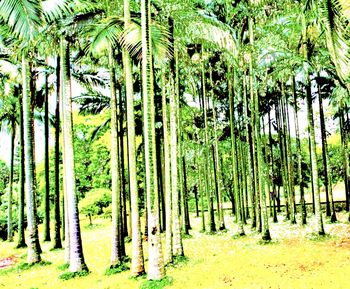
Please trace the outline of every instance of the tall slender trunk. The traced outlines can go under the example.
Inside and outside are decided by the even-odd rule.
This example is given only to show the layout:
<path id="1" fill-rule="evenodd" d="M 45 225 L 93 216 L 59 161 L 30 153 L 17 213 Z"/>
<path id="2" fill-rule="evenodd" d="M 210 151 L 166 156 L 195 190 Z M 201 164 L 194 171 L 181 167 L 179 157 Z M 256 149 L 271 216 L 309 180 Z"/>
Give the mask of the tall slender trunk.
<path id="1" fill-rule="evenodd" d="M 128 236 L 128 209 L 127 207 L 129 196 L 127 196 L 126 184 L 125 169 L 125 157 L 124 153 L 125 149 L 124 142 L 124 111 L 123 107 L 124 97 L 123 89 L 119 89 L 118 108 L 118 113 L 119 119 L 118 117 L 119 125 L 118 129 L 119 135 L 119 149 L 120 147 L 119 154 L 119 168 L 120 176 L 121 198 L 120 209 L 121 207 L 122 234 L 121 238 Z M 125 254 L 124 242 L 121 243 L 123 254 L 124 256 Z"/>
<path id="2" fill-rule="evenodd" d="M 248 106 L 248 98 L 247 91 L 246 78 L 243 74 L 243 96 L 244 108 L 245 118 L 246 142 L 248 146 L 247 163 L 247 177 L 250 178 L 246 181 L 251 184 L 250 187 L 251 203 L 252 203 L 251 207 L 252 223 L 251 227 L 255 229 L 257 225 L 256 202 L 256 185 L 254 169 L 254 160 L 253 141 L 252 137 L 251 116 Z"/>
<path id="3" fill-rule="evenodd" d="M 60 163 L 59 154 L 59 149 L 60 143 L 59 145 L 60 133 L 60 80 L 59 82 L 60 76 L 60 56 L 57 57 L 56 74 L 57 83 L 56 90 L 56 101 L 55 116 L 56 120 L 55 125 L 55 182 L 54 205 L 54 221 L 55 219 L 54 229 L 53 248 L 56 249 L 62 248 L 61 233 L 60 235 L 61 225 L 60 202 L 60 171 L 59 167 Z"/>
<path id="4" fill-rule="evenodd" d="M 265 166 L 262 154 L 261 131 L 260 119 L 259 102 L 259 97 L 258 93 L 254 90 L 254 82 L 255 78 L 253 68 L 253 59 L 251 58 L 249 62 L 250 91 L 251 95 L 252 105 L 254 108 L 253 119 L 254 117 L 254 133 L 256 141 L 256 147 L 257 153 L 256 164 L 258 180 L 258 189 L 259 195 L 258 199 L 259 213 L 260 216 L 260 201 L 262 205 L 262 234 L 263 232 L 262 239 L 267 241 L 271 240 L 269 229 L 267 208 L 266 203 L 266 198 L 265 191 L 264 182 L 266 178 Z M 249 17 L 248 23 L 249 29 L 249 41 L 251 46 L 254 46 L 253 21 L 252 17 Z"/>
<path id="5" fill-rule="evenodd" d="M 214 173 L 216 181 L 217 191 L 218 212 L 219 218 L 219 230 L 224 230 L 226 229 L 224 219 L 223 200 L 222 193 L 223 195 L 221 167 L 219 155 L 219 148 L 217 130 L 217 118 L 215 104 L 215 98 L 213 89 L 214 89 L 213 85 L 212 74 L 212 68 L 210 65 L 210 83 L 211 87 L 212 105 L 213 116 L 214 128 L 214 165 L 215 169 Z"/>
<path id="6" fill-rule="evenodd" d="M 25 166 L 25 176 L 26 199 L 27 211 L 28 233 L 28 249 L 27 260 L 29 264 L 37 263 L 41 261 L 40 251 L 42 250 L 38 246 L 38 238 L 37 217 L 35 197 L 36 193 L 36 182 L 34 172 L 34 156 L 33 139 L 34 135 L 33 126 L 33 109 L 34 91 L 30 88 L 32 87 L 31 66 L 27 59 L 28 55 L 23 54 L 22 59 L 22 71 L 23 93 L 23 109 L 24 131 Z"/>
<path id="7" fill-rule="evenodd" d="M 170 149 L 169 140 L 168 117 L 168 108 L 166 98 L 167 93 L 165 88 L 168 88 L 168 96 L 170 93 L 169 85 L 166 87 L 165 78 L 165 71 L 163 68 L 161 77 L 162 81 L 162 114 L 163 124 L 164 146 L 164 189 L 165 197 L 166 229 L 166 247 L 164 260 L 165 264 L 170 264 L 173 260 L 173 252 L 172 229 L 172 204 L 171 185 L 170 162 Z"/>
<path id="8" fill-rule="evenodd" d="M 269 110 L 268 116 L 269 130 L 269 162 L 270 166 L 269 167 L 270 170 L 269 173 L 272 179 L 273 177 L 274 169 L 274 161 L 273 144 L 272 131 L 272 127 L 271 122 L 272 122 L 271 118 L 271 114 Z M 276 196 L 277 196 L 274 184 L 273 179 L 271 181 L 271 185 L 273 212 L 273 222 L 276 223 L 278 222 L 277 216 L 276 205 Z"/>
<path id="9" fill-rule="evenodd" d="M 236 213 L 238 216 L 239 229 L 238 234 L 242 236 L 245 235 L 243 224 L 243 219 L 242 208 L 240 200 L 239 186 L 238 186 L 237 155 L 236 142 L 237 142 L 235 125 L 234 114 L 234 91 L 236 82 L 235 79 L 235 73 L 233 75 L 229 74 L 228 86 L 229 90 L 228 92 L 229 96 L 229 108 L 230 120 L 231 142 L 231 155 L 232 159 L 231 163 L 232 167 L 232 172 L 234 191 L 235 196 L 236 200 Z M 231 77 L 233 77 L 233 86 L 232 84 Z"/>
<path id="10" fill-rule="evenodd" d="M 44 156 L 45 178 L 45 188 L 44 209 L 44 241 L 51 241 L 50 230 L 50 193 L 49 158 L 49 103 L 48 96 L 49 98 L 48 83 L 48 74 L 46 71 L 45 76 L 45 83 L 44 106 L 44 137 L 45 141 L 44 148 Z"/>
<path id="11" fill-rule="evenodd" d="M 175 85 L 171 76 L 170 81 L 171 88 L 175 87 L 175 91 L 171 89 L 170 94 L 170 146 L 171 168 L 171 184 L 172 206 L 172 217 L 173 225 L 172 223 L 173 235 L 173 256 L 183 256 L 184 254 L 181 233 L 180 221 L 179 208 L 179 198 L 178 175 L 178 157 L 177 153 L 178 147 L 178 140 L 177 131 L 178 123 L 177 119 L 178 103 L 178 80 L 177 76 L 178 64 L 176 60 L 175 66 L 171 70 L 175 72 Z M 174 51 L 175 57 L 177 61 L 178 53 L 176 46 Z"/>
<path id="12" fill-rule="evenodd" d="M 10 166 L 9 183 L 8 200 L 8 204 L 7 235 L 7 240 L 11 242 L 13 242 L 13 216 L 12 212 L 13 194 L 13 188 L 14 166 L 14 156 L 15 146 L 16 126 L 15 119 L 11 119 L 10 122 L 11 137 L 10 144 Z"/>
<path id="13" fill-rule="evenodd" d="M 134 101 L 132 71 L 132 64 L 130 56 L 128 52 L 124 49 L 123 54 L 123 60 L 125 77 L 126 97 L 127 119 L 128 149 L 129 179 L 130 189 L 131 211 L 132 244 L 132 266 L 131 270 L 133 275 L 136 276 L 142 275 L 145 273 L 143 253 L 139 207 L 139 197 L 137 181 L 136 156 L 135 120 L 134 113 Z M 125 28 L 130 24 L 130 4 L 129 0 L 124 0 L 124 14 Z"/>
<path id="14" fill-rule="evenodd" d="M 342 107 L 339 112 L 339 122 L 341 134 L 342 151 L 343 161 L 342 160 L 343 172 L 345 189 L 346 205 L 346 210 L 349 211 L 350 196 L 350 192 L 349 179 L 350 178 L 349 171 L 349 155 L 347 147 L 347 141 L 345 125 L 345 120 L 344 113 L 345 115 L 345 111 Z M 350 220 L 350 214 L 349 216 L 349 222 Z"/>
<path id="15" fill-rule="evenodd" d="M 325 180 L 326 204 L 326 215 L 330 217 L 332 223 L 337 220 L 335 210 L 333 199 L 332 184 L 331 176 L 329 167 L 329 163 L 328 148 L 326 131 L 325 120 L 323 105 L 321 86 L 318 80 L 317 82 L 318 92 L 319 107 L 320 119 L 321 133 L 322 151 L 322 155 L 323 165 Z M 318 72 L 318 78 L 321 76 Z"/>
<path id="16" fill-rule="evenodd" d="M 141 33 L 142 45 L 142 85 L 143 103 L 144 115 L 143 119 L 144 123 L 145 147 L 145 155 L 146 189 L 147 200 L 149 243 L 149 256 L 148 279 L 153 280 L 158 280 L 164 277 L 165 273 L 162 252 L 162 247 L 160 234 L 159 213 L 159 198 L 157 182 L 156 146 L 155 139 L 155 115 L 153 71 L 152 48 L 150 23 L 151 21 L 150 0 L 141 0 L 141 25 L 142 29 Z"/>
<path id="17" fill-rule="evenodd" d="M 73 133 L 72 104 L 72 96 L 70 72 L 70 51 L 68 42 L 62 35 L 61 40 L 61 62 L 62 60 L 61 69 L 62 70 L 61 77 L 61 84 L 63 95 L 62 99 L 64 112 L 63 125 L 64 136 L 65 166 L 65 171 L 66 187 L 67 209 L 69 224 L 70 255 L 69 262 L 69 270 L 72 272 L 79 272 L 84 271 L 88 272 L 88 269 L 85 263 L 82 244 L 77 197 L 76 190 L 74 160 Z"/>
<path id="18" fill-rule="evenodd" d="M 307 214 L 306 211 L 306 207 L 304 193 L 303 178 L 302 163 L 301 146 L 300 142 L 299 121 L 298 112 L 297 101 L 297 97 L 295 83 L 295 78 L 293 75 L 292 87 L 293 91 L 294 105 L 294 119 L 296 135 L 296 149 L 298 164 L 298 181 L 300 193 L 300 205 L 301 219 L 302 225 L 306 225 L 306 218 Z"/>
<path id="19" fill-rule="evenodd" d="M 208 129 L 207 110 L 208 108 L 206 90 L 206 82 L 205 73 L 204 60 L 202 63 L 202 90 L 203 112 L 204 118 L 205 140 L 205 167 L 208 167 L 210 162 L 209 155 L 209 142 Z M 215 219 L 213 205 L 213 198 L 212 194 L 210 190 L 209 180 L 210 176 L 209 174 L 205 174 L 206 186 L 206 190 L 208 207 L 209 227 L 210 233 L 216 232 Z M 202 54 L 203 56 L 203 52 L 202 50 Z"/>
<path id="20" fill-rule="evenodd" d="M 313 111 L 312 103 L 311 84 L 309 74 L 308 76 L 306 90 L 307 109 L 307 113 L 308 123 L 310 133 L 311 159 L 312 178 L 313 186 L 315 194 L 315 208 L 316 222 L 317 226 L 316 230 L 319 235 L 323 235 L 325 234 L 322 215 L 320 199 L 320 190 L 318 182 L 318 169 L 317 164 L 316 143 L 315 130 L 314 126 Z"/>
<path id="21" fill-rule="evenodd" d="M 111 166 L 112 188 L 112 242 L 111 263 L 111 267 L 114 267 L 120 265 L 123 256 L 122 251 L 122 234 L 123 236 L 121 202 L 120 169 L 118 145 L 117 102 L 116 86 L 114 60 L 112 48 L 110 48 L 109 51 L 110 89 L 111 97 L 110 101 L 111 115 Z"/>
<path id="22" fill-rule="evenodd" d="M 291 224 L 296 224 L 296 209 L 295 200 L 294 179 L 294 175 L 293 171 L 291 145 L 290 133 L 289 114 L 288 104 L 287 97 L 285 90 L 284 83 L 282 83 L 282 97 L 283 95 L 282 104 L 282 108 L 283 114 L 282 112 L 284 127 L 284 137 L 286 166 L 286 170 L 288 185 L 288 194 L 291 212 L 290 220 Z"/>
<path id="23" fill-rule="evenodd" d="M 279 145 L 280 154 L 281 170 L 281 176 L 283 189 L 285 205 L 286 220 L 290 220 L 290 205 L 288 195 L 288 186 L 287 173 L 286 164 L 285 143 L 285 135 L 282 116 L 281 105 L 280 100 L 278 106 L 276 103 L 275 112 L 276 116 L 277 126 Z"/>
<path id="24" fill-rule="evenodd" d="M 197 155 L 198 171 L 198 190 L 200 195 L 201 211 L 201 231 L 204 232 L 205 232 L 205 223 L 204 204 L 204 200 L 202 184 L 202 178 L 201 180 L 202 172 L 202 162 L 200 144 L 198 140 L 198 147 L 197 151 L 198 157 Z M 204 174 L 205 176 L 205 173 Z"/>
<path id="25" fill-rule="evenodd" d="M 183 172 L 183 189 L 184 195 L 183 193 L 184 199 L 184 203 L 183 201 L 184 209 L 184 218 L 187 234 L 190 234 L 187 232 L 192 229 L 190 223 L 189 211 L 188 200 L 188 194 L 187 177 L 187 173 L 185 157 L 184 154 L 182 158 Z"/>
<path id="26" fill-rule="evenodd" d="M 24 220 L 25 198 L 25 162 L 24 139 L 24 131 L 23 108 L 23 104 L 21 90 L 20 92 L 18 88 L 19 113 L 19 123 L 20 145 L 20 159 L 19 180 L 20 184 L 19 191 L 18 217 L 18 235 L 17 248 L 22 248 L 27 246 L 25 242 L 25 231 Z"/>
<path id="27" fill-rule="evenodd" d="M 14 157 L 15 143 L 16 127 L 15 120 L 13 119 L 10 124 L 11 132 L 10 153 L 10 164 L 9 185 L 8 200 L 8 204 L 7 235 L 7 240 L 11 242 L 13 242 L 13 216 L 12 212 L 13 192 L 13 186 L 14 166 Z"/>

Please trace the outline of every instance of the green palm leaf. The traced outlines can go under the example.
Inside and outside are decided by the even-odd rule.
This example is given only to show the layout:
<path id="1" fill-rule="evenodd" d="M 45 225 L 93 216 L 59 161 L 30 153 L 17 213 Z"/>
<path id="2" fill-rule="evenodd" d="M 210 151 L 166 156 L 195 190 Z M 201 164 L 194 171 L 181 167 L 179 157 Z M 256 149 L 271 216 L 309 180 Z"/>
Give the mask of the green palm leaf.
<path id="1" fill-rule="evenodd" d="M 175 38 L 179 39 L 186 42 L 199 43 L 207 43 L 225 51 L 232 55 L 236 55 L 237 51 L 237 41 L 234 35 L 232 28 L 215 18 L 200 11 L 191 11 L 177 10 L 172 13 L 172 16 L 175 22 Z"/>
<path id="2" fill-rule="evenodd" d="M 71 2 L 73 1 L 65 0 L 47 0 L 42 2 L 43 12 L 46 22 L 52 22 L 56 20 L 60 19 L 65 16 L 70 14 L 72 11 Z"/>
<path id="3" fill-rule="evenodd" d="M 9 27 L 11 27 L 12 32 L 17 36 L 27 39 L 33 39 L 38 32 L 38 28 L 42 23 L 42 10 L 41 1 L 37 0 L 4 0 L 0 2 L 0 16 Z"/>
<path id="4" fill-rule="evenodd" d="M 156 61 L 163 61 L 163 60 L 171 57 L 172 53 L 171 48 L 170 35 L 168 30 L 164 27 L 152 21 L 151 28 L 152 46 L 153 50 L 152 53 Z M 142 57 L 141 32 L 141 27 L 137 22 L 132 22 L 123 32 L 120 37 L 120 42 L 123 47 L 129 51 L 130 55 L 141 59 Z"/>
<path id="5" fill-rule="evenodd" d="M 107 51 L 110 47 L 114 47 L 118 45 L 118 41 L 123 29 L 124 22 L 123 22 L 122 18 L 113 16 L 102 20 L 103 21 L 93 26 L 92 36 L 93 38 L 90 46 L 90 50 L 94 56 L 98 56 L 102 54 Z"/>
<path id="6" fill-rule="evenodd" d="M 346 20 L 342 12 L 342 8 L 340 2 L 337 0 L 323 0 L 320 8 L 321 14 L 321 18 L 323 26 L 325 30 L 328 48 L 330 52 L 331 59 L 335 65 L 337 72 L 344 82 L 350 77 L 350 69 L 349 65 L 350 61 L 350 55 L 349 51 L 350 47 L 350 40 L 346 30 L 347 29 Z"/>

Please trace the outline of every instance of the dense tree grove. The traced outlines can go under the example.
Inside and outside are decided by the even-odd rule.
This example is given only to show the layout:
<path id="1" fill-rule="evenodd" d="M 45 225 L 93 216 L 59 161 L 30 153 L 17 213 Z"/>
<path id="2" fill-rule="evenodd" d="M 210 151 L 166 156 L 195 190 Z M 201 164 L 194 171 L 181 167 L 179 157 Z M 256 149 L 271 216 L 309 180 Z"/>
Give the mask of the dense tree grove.
<path id="1" fill-rule="evenodd" d="M 91 227 L 97 214 L 111 219 L 111 249 L 110 269 L 126 269 L 125 263 L 131 258 L 131 275 L 138 276 L 145 274 L 152 280 L 162 279 L 166 274 L 165 266 L 186 255 L 182 240 L 191 230 L 191 216 L 200 217 L 202 231 L 212 233 L 226 230 L 225 215 L 232 212 L 238 225 L 237 237 L 245 235 L 245 228 L 250 225 L 267 243 L 274 237 L 270 232 L 269 223 L 279 221 L 277 215 L 282 216 L 292 224 L 307 225 L 307 215 L 314 215 L 316 234 L 325 235 L 324 221 L 336 222 L 338 207 L 333 190 L 335 185 L 343 184 L 342 196 L 347 213 L 350 208 L 350 120 L 350 7 L 346 0 L 240 0 L 234 1 L 134 0 L 65 0 L 49 1 L 0 0 L 0 120 L 3 133 L 10 137 L 9 151 L 0 151 L 9 162 L 0 161 L 0 238 L 17 242 L 17 247 L 28 246 L 27 262 L 32 265 L 41 261 L 41 242 L 52 242 L 52 248 L 65 248 L 65 259 L 72 273 L 88 273 L 80 225 L 80 216 L 88 216 Z M 132 256 L 126 256 L 125 242 L 132 239 Z M 145 267 L 144 242 L 148 242 L 148 266 Z M 43 239 L 39 240 L 38 224 L 43 224 Z M 42 155 L 37 153 L 36 147 L 43 151 Z"/>

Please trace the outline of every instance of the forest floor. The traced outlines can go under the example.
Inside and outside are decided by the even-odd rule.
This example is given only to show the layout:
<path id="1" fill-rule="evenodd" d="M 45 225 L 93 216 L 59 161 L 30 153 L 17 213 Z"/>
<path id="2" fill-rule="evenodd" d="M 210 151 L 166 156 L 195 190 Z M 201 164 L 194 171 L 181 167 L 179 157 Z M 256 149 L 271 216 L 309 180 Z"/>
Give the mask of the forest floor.
<path id="1" fill-rule="evenodd" d="M 184 250 L 188 260 L 173 267 L 167 268 L 167 274 L 172 281 L 166 288 L 190 289 L 205 288 L 209 289 L 234 288 L 350 288 L 349 274 L 350 270 L 350 226 L 347 222 L 347 214 L 338 213 L 338 223 L 330 224 L 325 220 L 326 237 L 320 238 L 313 234 L 313 219 L 308 218 L 309 225 L 305 227 L 298 225 L 291 225 L 285 221 L 283 216 L 279 216 L 279 223 L 270 225 L 271 236 L 273 240 L 267 244 L 262 243 L 260 235 L 250 229 L 250 225 L 245 226 L 246 236 L 242 237 L 236 237 L 237 228 L 231 216 L 224 216 L 228 232 L 221 232 L 214 235 L 199 233 L 201 219 L 193 216 L 192 223 L 191 238 L 184 238 Z M 0 288 L 42 289 L 47 288 L 54 288 L 115 289 L 119 288 L 123 289 L 140 288 L 147 283 L 146 279 L 136 279 L 130 278 L 130 272 L 126 271 L 115 275 L 106 276 L 105 272 L 109 264 L 111 245 L 111 224 L 109 220 L 95 220 L 92 228 L 86 225 L 88 221 L 84 219 L 82 223 L 83 246 L 86 262 L 91 272 L 88 276 L 80 277 L 65 281 L 57 277 L 64 272 L 58 268 L 64 263 L 64 250 L 50 251 L 51 243 L 42 243 L 43 252 L 42 257 L 47 263 L 29 268 L 20 264 L 26 261 L 26 249 L 13 249 L 15 243 L 0 242 L 0 261 L 6 265 L 0 268 Z M 154 284 L 145 288 L 164 288 Z M 131 243 L 126 246 L 130 257 Z M 147 253 L 147 245 L 145 241 L 144 248 Z"/>

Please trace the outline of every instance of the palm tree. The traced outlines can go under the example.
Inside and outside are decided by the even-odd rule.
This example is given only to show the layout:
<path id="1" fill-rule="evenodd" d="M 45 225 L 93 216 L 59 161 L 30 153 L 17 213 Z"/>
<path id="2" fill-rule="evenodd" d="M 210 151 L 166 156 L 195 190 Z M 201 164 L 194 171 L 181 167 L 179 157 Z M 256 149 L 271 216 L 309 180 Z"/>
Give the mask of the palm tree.
<path id="1" fill-rule="evenodd" d="M 72 113 L 72 105 L 70 63 L 70 53 L 69 44 L 65 36 L 61 36 L 60 50 L 61 64 L 61 88 L 62 96 L 63 118 L 62 120 L 63 124 L 63 135 L 64 165 L 64 174 L 67 205 L 67 212 L 69 223 L 69 237 L 70 245 L 69 270 L 72 272 L 80 272 L 84 271 L 88 273 L 88 269 L 85 263 L 83 252 L 80 228 L 78 207 L 76 189 L 74 163 L 74 154 L 72 130 L 73 126 Z"/>
<path id="2" fill-rule="evenodd" d="M 164 146 L 164 183 L 165 193 L 166 225 L 166 243 L 165 258 L 164 260 L 165 264 L 171 263 L 173 260 L 173 253 L 172 230 L 172 203 L 170 169 L 170 147 L 169 140 L 168 117 L 168 108 L 166 100 L 166 87 L 169 91 L 170 84 L 166 86 L 165 81 L 165 69 L 162 69 L 162 112 L 163 124 Z"/>
<path id="3" fill-rule="evenodd" d="M 41 258 L 40 256 L 41 250 L 39 242 L 37 222 L 36 193 L 36 183 L 34 171 L 34 144 L 33 137 L 34 139 L 33 122 L 33 100 L 35 95 L 33 78 L 28 76 L 32 74 L 32 65 L 27 61 L 25 52 L 22 56 L 22 70 L 23 92 L 23 116 L 25 125 L 24 126 L 24 138 L 25 160 L 25 168 L 26 182 L 25 180 L 26 192 L 27 218 L 28 224 L 28 254 L 27 259 L 29 264 L 40 262 Z"/>
<path id="4" fill-rule="evenodd" d="M 147 207 L 148 220 L 149 246 L 149 256 L 148 279 L 153 280 L 158 280 L 164 277 L 165 272 L 162 254 L 162 248 L 160 236 L 159 213 L 159 202 L 157 180 L 156 153 L 155 132 L 155 110 L 154 103 L 153 68 L 151 34 L 150 25 L 151 21 L 150 0 L 141 0 L 141 18 L 142 58 L 142 84 L 144 133 L 145 160 Z"/>
<path id="5" fill-rule="evenodd" d="M 54 229 L 53 248 L 58 249 L 62 248 L 61 233 L 61 224 L 60 201 L 60 179 L 59 181 L 60 173 L 59 166 L 60 162 L 59 158 L 60 138 L 60 79 L 60 58 L 58 55 L 56 63 L 56 97 L 55 120 L 55 183 L 54 206 L 54 212 L 55 216 L 54 218 L 55 222 Z"/>
<path id="6" fill-rule="evenodd" d="M 49 94 L 48 73 L 46 70 L 45 74 L 44 103 L 44 133 L 45 145 L 44 149 L 45 151 L 44 155 L 45 177 L 45 191 L 44 206 L 45 210 L 44 227 L 44 241 L 51 241 L 50 232 L 50 199 L 49 166 L 49 98 L 48 100 Z"/>
<path id="7" fill-rule="evenodd" d="M 132 63 L 128 51 L 124 50 L 123 53 L 123 59 L 125 79 L 126 97 L 127 121 L 128 156 L 129 170 L 130 197 L 131 201 L 132 243 L 133 248 L 132 251 L 132 274 L 137 276 L 145 273 L 143 256 L 141 232 L 139 210 L 139 199 L 137 183 L 136 164 L 136 155 L 135 132 L 134 106 L 133 99 L 134 97 L 133 92 L 132 69 Z M 130 4 L 129 0 L 124 0 L 124 16 L 125 28 L 127 28 L 130 23 Z"/>
<path id="8" fill-rule="evenodd" d="M 122 255 L 121 234 L 122 230 L 121 223 L 121 215 L 120 211 L 121 203 L 120 182 L 118 148 L 118 140 L 117 117 L 117 103 L 116 86 L 113 50 L 109 49 L 110 76 L 111 86 L 110 84 L 111 96 L 110 102 L 111 112 L 111 136 L 112 140 L 111 153 L 111 164 L 112 186 L 112 231 L 113 229 L 112 238 L 112 247 L 111 266 L 118 266 L 121 262 Z"/>
<path id="9" fill-rule="evenodd" d="M 27 246 L 25 242 L 25 231 L 24 220 L 25 198 L 25 163 L 24 140 L 24 127 L 23 114 L 23 110 L 24 109 L 19 109 L 19 125 L 20 143 L 19 141 L 20 147 L 20 183 L 19 202 L 18 207 L 19 205 L 18 216 L 18 233 L 17 248 L 22 248 Z M 23 104 L 22 99 L 22 93 L 20 93 L 18 97 L 18 103 L 20 108 L 21 108 Z"/>

